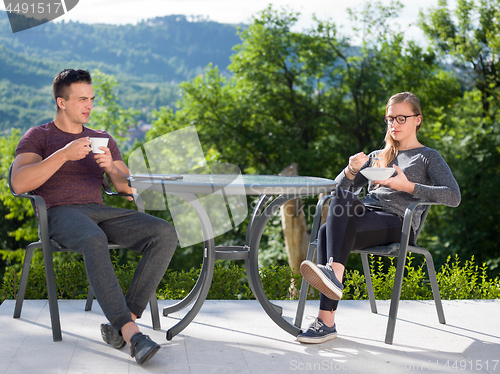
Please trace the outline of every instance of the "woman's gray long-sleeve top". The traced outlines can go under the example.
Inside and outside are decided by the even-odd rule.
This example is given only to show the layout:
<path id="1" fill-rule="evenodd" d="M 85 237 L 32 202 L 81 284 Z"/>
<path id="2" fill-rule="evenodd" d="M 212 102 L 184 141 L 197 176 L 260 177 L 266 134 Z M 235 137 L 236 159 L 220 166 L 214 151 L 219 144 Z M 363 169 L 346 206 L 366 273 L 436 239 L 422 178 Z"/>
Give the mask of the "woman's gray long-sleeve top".
<path id="1" fill-rule="evenodd" d="M 397 165 L 405 174 L 409 181 L 415 183 L 415 187 L 413 195 L 406 192 L 398 191 L 382 185 L 376 186 L 359 172 L 353 180 L 348 180 L 343 170 L 335 179 L 338 183 L 338 187 L 345 190 L 356 191 L 368 183 L 368 193 L 363 200 L 364 205 L 396 214 L 403 218 L 406 208 L 412 203 L 418 201 L 430 201 L 453 207 L 458 206 L 461 200 L 460 189 L 449 167 L 438 151 L 425 146 L 407 150 L 399 151 L 397 157 L 388 166 Z M 425 209 L 425 206 L 418 206 L 413 216 L 412 227 L 415 233 L 419 227 L 422 213 Z M 372 160 L 381 150 L 369 153 L 370 160 L 362 166 L 361 170 L 370 166 Z"/>

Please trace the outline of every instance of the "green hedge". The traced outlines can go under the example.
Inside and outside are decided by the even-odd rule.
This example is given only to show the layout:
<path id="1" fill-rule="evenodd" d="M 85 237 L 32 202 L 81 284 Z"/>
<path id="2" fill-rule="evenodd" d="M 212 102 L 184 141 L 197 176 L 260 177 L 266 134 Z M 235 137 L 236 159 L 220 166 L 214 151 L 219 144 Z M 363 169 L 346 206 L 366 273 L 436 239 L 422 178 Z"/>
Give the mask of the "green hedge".
<path id="1" fill-rule="evenodd" d="M 480 266 L 476 265 L 473 258 L 462 264 L 457 256 L 453 260 L 449 257 L 446 264 L 436 273 L 442 299 L 500 299 L 500 278 L 488 279 L 485 265 Z M 212 284 L 207 299 L 253 299 L 244 268 L 218 261 L 215 268 Z M 270 300 L 297 299 L 302 276 L 295 274 L 289 266 L 272 266 L 260 269 L 261 280 L 266 294 Z M 55 271 L 58 297 L 62 299 L 85 299 L 88 287 L 83 261 L 72 261 L 55 265 Z M 414 266 L 413 257 L 409 254 L 406 266 L 407 273 L 403 282 L 401 298 L 408 300 L 424 300 L 433 298 L 430 284 L 427 279 L 424 265 Z M 159 286 L 157 294 L 159 299 L 182 299 L 190 292 L 199 276 L 200 268 L 184 272 L 168 271 Z M 371 256 L 370 265 L 376 298 L 381 300 L 390 299 L 395 272 L 395 267 L 391 259 L 388 266 L 382 258 Z M 47 299 L 43 261 L 33 262 L 29 275 L 26 299 Z M 368 299 L 364 275 L 356 271 L 347 270 L 344 280 L 344 299 L 361 300 Z M 17 266 L 10 266 L 6 268 L 0 292 L 0 301 L 7 299 L 14 299 L 17 292 L 20 272 Z M 122 265 L 118 264 L 118 259 L 114 257 L 113 261 L 118 280 L 124 292 L 128 289 L 135 267 L 131 262 Z M 319 299 L 319 294 L 315 289 L 310 289 L 308 299 Z"/>

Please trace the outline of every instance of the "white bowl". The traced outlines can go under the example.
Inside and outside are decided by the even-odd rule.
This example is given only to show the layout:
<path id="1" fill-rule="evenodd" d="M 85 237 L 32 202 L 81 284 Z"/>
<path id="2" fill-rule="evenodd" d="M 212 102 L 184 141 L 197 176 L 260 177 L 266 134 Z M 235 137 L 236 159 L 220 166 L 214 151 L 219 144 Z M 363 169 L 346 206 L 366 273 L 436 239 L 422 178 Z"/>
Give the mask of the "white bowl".
<path id="1" fill-rule="evenodd" d="M 386 168 L 378 167 L 370 167 L 362 170 L 360 170 L 361 174 L 365 176 L 368 180 L 372 181 L 381 180 L 379 181 L 385 180 L 389 178 L 394 174 L 395 170 L 394 168 L 390 167 L 384 167 Z"/>

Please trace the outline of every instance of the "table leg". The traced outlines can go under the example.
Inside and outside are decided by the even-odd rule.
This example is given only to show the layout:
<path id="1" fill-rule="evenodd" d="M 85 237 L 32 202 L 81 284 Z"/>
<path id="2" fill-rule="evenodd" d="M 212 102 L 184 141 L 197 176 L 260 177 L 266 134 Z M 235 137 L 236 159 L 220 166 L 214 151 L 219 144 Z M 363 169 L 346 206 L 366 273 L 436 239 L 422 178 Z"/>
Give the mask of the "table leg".
<path id="1" fill-rule="evenodd" d="M 191 304 L 198 295 L 202 286 L 205 275 L 201 273 L 195 285 L 188 295 L 183 299 L 175 304 L 167 307 L 164 307 L 163 312 L 163 316 L 167 316 L 172 313 L 174 313 L 185 308 Z M 205 241 L 204 248 L 208 248 L 208 243 Z M 202 264 L 202 271 L 206 268 L 206 264 L 204 267 Z M 205 256 L 203 258 L 203 264 L 206 260 Z"/>
<path id="2" fill-rule="evenodd" d="M 252 233 L 256 222 L 260 216 L 265 205 L 272 196 L 273 195 L 261 195 L 257 201 L 255 206 L 252 212 L 247 229 L 245 243 L 248 246 L 250 246 L 250 238 L 252 237 Z"/>
<path id="3" fill-rule="evenodd" d="M 316 250 L 318 233 L 321 223 L 322 216 L 324 205 L 331 199 L 332 195 L 325 195 L 319 200 L 317 204 L 313 223 L 311 231 L 310 241 L 306 258 L 307 260 L 312 261 Z M 309 286 L 308 282 L 304 279 L 302 279 L 302 283 L 299 298 L 294 325 L 300 328 L 302 322 Z"/>
<path id="4" fill-rule="evenodd" d="M 204 208 L 201 203 L 194 194 L 176 194 L 175 195 L 180 197 L 187 201 L 190 204 L 197 214 L 202 227 L 205 246 L 204 257 L 202 268 L 197 284 L 200 283 L 200 288 L 199 292 L 195 293 L 193 297 L 198 296 L 195 302 L 190 310 L 178 323 L 168 330 L 166 336 L 167 340 L 171 340 L 176 335 L 189 325 L 189 324 L 195 317 L 201 308 L 206 298 L 212 281 L 215 262 L 215 244 L 213 231 L 210 220 Z"/>
<path id="5" fill-rule="evenodd" d="M 246 246 L 250 247 L 250 240 L 253 234 L 253 231 L 255 227 L 255 224 L 258 220 L 266 204 L 273 195 L 261 195 L 258 200 L 252 213 L 250 218 L 248 228 L 247 226 L 246 241 L 245 239 Z M 281 307 L 277 305 L 271 303 L 272 306 L 281 317 L 283 311 Z M 255 295 L 253 283 L 251 278 L 249 278 L 249 284 L 252 291 Z M 250 266 L 248 260 L 248 256 L 245 262 L 245 266 L 246 270 Z"/>
<path id="6" fill-rule="evenodd" d="M 274 305 L 270 302 L 265 294 L 260 278 L 258 267 L 258 250 L 261 238 L 265 227 L 270 218 L 276 213 L 283 204 L 292 199 L 298 197 L 297 195 L 289 196 L 281 195 L 268 205 L 252 228 L 252 233 L 250 237 L 250 250 L 247 269 L 248 280 L 254 295 L 268 315 L 276 324 L 289 333 L 295 336 L 301 334 L 301 329 L 293 325 L 281 317 L 280 308 Z"/>

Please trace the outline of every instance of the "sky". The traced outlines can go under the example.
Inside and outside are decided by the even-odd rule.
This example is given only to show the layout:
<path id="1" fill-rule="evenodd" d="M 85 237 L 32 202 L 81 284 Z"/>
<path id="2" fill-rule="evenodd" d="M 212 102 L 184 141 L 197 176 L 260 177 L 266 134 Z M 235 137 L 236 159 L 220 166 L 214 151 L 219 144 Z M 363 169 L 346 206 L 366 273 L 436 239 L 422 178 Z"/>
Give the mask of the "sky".
<path id="1" fill-rule="evenodd" d="M 78 4 L 70 11 L 54 21 L 78 21 L 84 23 L 135 24 L 146 19 L 176 14 L 201 16 L 220 23 L 250 23 L 251 16 L 264 9 L 271 3 L 275 9 L 286 7 L 302 14 L 296 26 L 297 31 L 305 30 L 312 25 L 312 15 L 315 14 L 321 20 L 333 20 L 347 34 L 350 29 L 346 8 L 361 8 L 365 0 L 240 0 L 79 0 Z M 425 41 L 423 35 L 419 28 L 415 26 L 420 8 L 425 10 L 437 5 L 438 0 L 400 0 L 404 7 L 402 13 L 394 22 L 399 24 L 406 35 L 417 41 Z M 391 0 L 380 0 L 384 5 L 388 5 Z M 0 9 L 5 10 L 4 2 L 0 2 Z"/>

